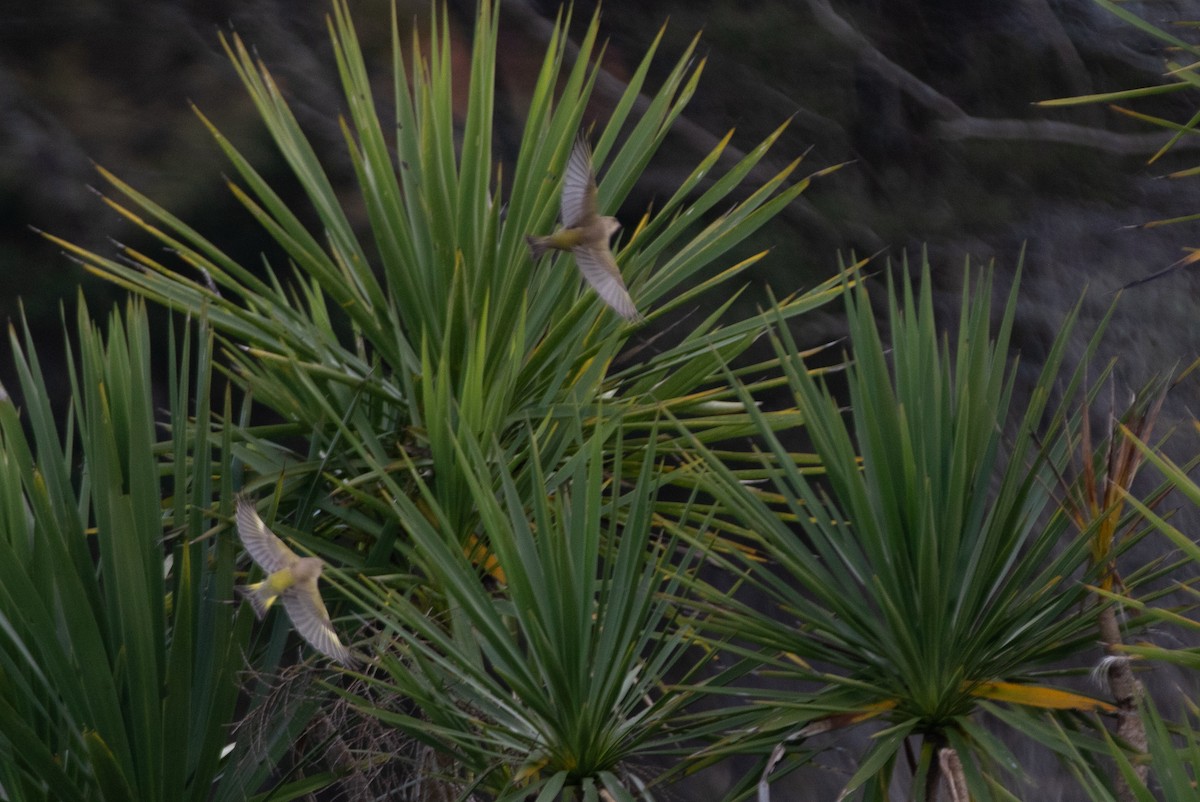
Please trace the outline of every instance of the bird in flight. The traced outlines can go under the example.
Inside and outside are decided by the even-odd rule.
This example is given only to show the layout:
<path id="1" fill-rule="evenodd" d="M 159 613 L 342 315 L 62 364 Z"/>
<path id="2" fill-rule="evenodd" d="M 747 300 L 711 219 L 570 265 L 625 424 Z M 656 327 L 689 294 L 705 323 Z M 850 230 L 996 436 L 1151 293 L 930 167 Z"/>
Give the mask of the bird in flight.
<path id="1" fill-rule="evenodd" d="M 622 227 L 615 217 L 598 215 L 597 205 L 597 185 L 590 149 L 582 135 L 576 142 L 568 160 L 562 191 L 561 210 L 562 227 L 547 237 L 526 236 L 533 260 L 540 259 L 550 248 L 572 252 L 583 276 L 605 303 L 627 320 L 637 322 L 642 319 L 627 289 L 609 246 L 610 237 Z"/>
<path id="2" fill-rule="evenodd" d="M 354 661 L 348 648 L 341 643 L 334 629 L 318 589 L 318 583 L 323 567 L 322 559 L 315 557 L 301 558 L 264 524 L 251 500 L 243 496 L 238 496 L 236 515 L 238 533 L 248 553 L 267 575 L 262 582 L 237 587 L 238 592 L 250 602 L 257 617 L 261 620 L 275 600 L 280 598 L 296 631 L 317 651 L 346 666 L 352 666 Z"/>

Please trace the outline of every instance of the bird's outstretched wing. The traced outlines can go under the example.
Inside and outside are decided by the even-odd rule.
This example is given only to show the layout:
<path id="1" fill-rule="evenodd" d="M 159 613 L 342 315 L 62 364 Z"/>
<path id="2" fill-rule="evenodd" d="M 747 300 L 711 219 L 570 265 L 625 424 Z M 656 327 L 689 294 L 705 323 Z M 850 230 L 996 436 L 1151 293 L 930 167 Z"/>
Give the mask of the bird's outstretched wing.
<path id="1" fill-rule="evenodd" d="M 299 558 L 286 544 L 265 526 L 252 501 L 244 496 L 238 496 L 236 516 L 239 536 L 254 561 L 268 574 L 272 574 L 295 563 Z"/>
<path id="2" fill-rule="evenodd" d="M 590 148 L 582 134 L 576 141 L 567 163 L 562 192 L 561 215 L 563 226 L 569 228 L 585 226 L 595 219 L 597 213 L 597 188 Z"/>
<path id="3" fill-rule="evenodd" d="M 572 250 L 579 268 L 584 277 L 605 303 L 625 319 L 632 321 L 638 321 L 642 319 L 629 293 L 611 252 L 607 247 L 599 246 L 595 247 L 581 246 Z"/>
<path id="4" fill-rule="evenodd" d="M 281 596 L 282 600 L 295 629 L 313 648 L 343 665 L 350 666 L 354 661 L 348 648 L 342 643 L 333 627 L 326 608 L 320 596 L 316 578 L 312 578 L 288 589 Z"/>

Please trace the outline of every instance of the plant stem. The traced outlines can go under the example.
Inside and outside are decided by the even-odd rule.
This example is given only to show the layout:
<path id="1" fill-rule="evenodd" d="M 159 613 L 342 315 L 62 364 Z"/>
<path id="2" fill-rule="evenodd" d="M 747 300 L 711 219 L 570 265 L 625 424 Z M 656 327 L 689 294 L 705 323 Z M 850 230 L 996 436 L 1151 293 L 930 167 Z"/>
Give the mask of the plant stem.
<path id="1" fill-rule="evenodd" d="M 1099 630 L 1107 654 L 1118 659 L 1110 661 L 1107 671 L 1107 680 L 1117 708 L 1118 724 L 1115 735 L 1133 748 L 1144 753 L 1148 747 L 1145 727 L 1137 707 L 1143 692 L 1143 685 L 1134 674 L 1130 660 L 1119 651 L 1122 640 L 1115 607 L 1109 606 L 1100 611 Z M 1134 802 L 1136 796 L 1118 770 L 1115 774 L 1115 786 L 1119 802 Z M 1134 765 L 1139 781 L 1144 783 L 1148 774 L 1149 765 L 1142 763 Z"/>

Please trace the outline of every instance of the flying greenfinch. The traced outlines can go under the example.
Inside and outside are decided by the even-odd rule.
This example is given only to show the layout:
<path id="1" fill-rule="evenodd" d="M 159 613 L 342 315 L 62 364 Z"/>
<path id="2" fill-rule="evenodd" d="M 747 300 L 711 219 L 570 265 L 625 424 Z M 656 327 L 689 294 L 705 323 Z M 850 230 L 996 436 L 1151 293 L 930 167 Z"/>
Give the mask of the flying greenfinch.
<path id="1" fill-rule="evenodd" d="M 318 583 L 323 567 L 322 559 L 315 557 L 301 558 L 265 525 L 249 498 L 238 496 L 236 515 L 238 533 L 248 553 L 267 575 L 263 581 L 236 588 L 251 604 L 257 617 L 262 619 L 276 599 L 281 599 L 295 629 L 314 649 L 348 667 L 354 663 L 349 650 L 339 640 L 318 590 Z"/>
<path id="2" fill-rule="evenodd" d="M 562 189 L 561 210 L 562 227 L 547 237 L 526 236 L 533 260 L 537 260 L 550 249 L 570 251 L 574 256 L 580 272 L 605 303 L 625 319 L 636 322 L 642 319 L 627 289 L 609 246 L 610 237 L 622 226 L 613 216 L 599 216 L 597 205 L 597 185 L 590 149 L 585 139 L 581 136 L 576 142 L 568 160 Z"/>

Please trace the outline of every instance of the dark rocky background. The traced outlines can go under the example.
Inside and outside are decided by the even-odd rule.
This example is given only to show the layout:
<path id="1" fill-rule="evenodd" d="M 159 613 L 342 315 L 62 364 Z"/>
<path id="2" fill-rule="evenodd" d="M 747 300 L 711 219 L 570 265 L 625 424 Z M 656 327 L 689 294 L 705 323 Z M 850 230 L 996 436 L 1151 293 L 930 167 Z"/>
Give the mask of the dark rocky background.
<path id="1" fill-rule="evenodd" d="M 670 19 L 660 61 L 664 72 L 698 30 L 707 66 L 695 99 L 625 213 L 632 216 L 670 189 L 728 127 L 738 128 L 733 145 L 748 150 L 786 117 L 794 119 L 768 166 L 779 167 L 805 150 L 812 169 L 851 162 L 816 185 L 754 242 L 774 249 L 750 277 L 783 293 L 827 277 L 851 254 L 897 259 L 929 249 L 939 299 L 955 310 L 965 262 L 994 265 L 1004 285 L 1026 251 L 1017 339 L 1025 370 L 1033 372 L 1066 311 L 1087 287 L 1080 343 L 1125 283 L 1163 269 L 1200 244 L 1200 227 L 1126 228 L 1148 221 L 1200 212 L 1200 180 L 1166 180 L 1162 175 L 1200 162 L 1193 137 L 1152 167 L 1145 160 L 1168 136 L 1101 106 L 1054 110 L 1031 106 L 1037 100 L 1162 83 L 1165 49 L 1087 0 L 769 0 L 750 4 L 697 0 L 612 0 L 603 6 L 602 31 L 611 39 L 604 66 L 614 81 L 629 73 L 664 20 Z M 325 0 L 56 0 L 52 3 L 6 0 L 0 19 L 0 316 L 15 320 L 22 306 L 48 359 L 61 347 L 61 306 L 71 320 L 79 286 L 97 314 L 123 294 L 85 274 L 31 226 L 101 251 L 114 251 L 108 240 L 144 242 L 87 187 L 104 185 L 92 163 L 104 165 L 250 264 L 270 246 L 223 186 L 225 164 L 188 104 L 193 102 L 286 191 L 290 184 L 219 44 L 218 31 L 236 30 L 270 66 L 354 207 L 336 119 L 342 108 L 324 22 Z M 1119 399 L 1151 375 L 1200 357 L 1200 268 L 1181 270 L 1123 293 L 1103 354 L 1120 358 L 1115 387 Z M 499 155 L 517 140 L 524 103 L 557 3 L 511 0 L 503 4 Z M 390 70 L 389 2 L 358 0 L 351 7 L 369 53 L 377 59 L 382 96 Z M 1190 427 L 1199 388 L 1194 378 L 1173 389 L 1163 423 L 1181 428 L 1168 450 L 1184 461 L 1197 450 Z M 1137 110 L 1184 122 L 1195 112 L 1200 92 L 1138 101 Z M 1124 4 L 1160 24 L 1200 17 L 1195 1 Z M 852 768 L 833 752 L 825 781 L 806 779 L 804 798 L 831 799 Z M 839 334 L 837 309 L 804 320 L 801 335 L 812 343 Z M 457 41 L 468 44 L 473 2 L 450 2 Z M 1072 799 L 1052 779 L 1041 786 L 1040 799 Z M 402 19 L 424 16 L 426 3 L 401 3 Z M 592 2 L 577 3 L 575 29 L 591 15 Z M 0 360 L 0 381 L 12 382 L 7 360 Z"/>

